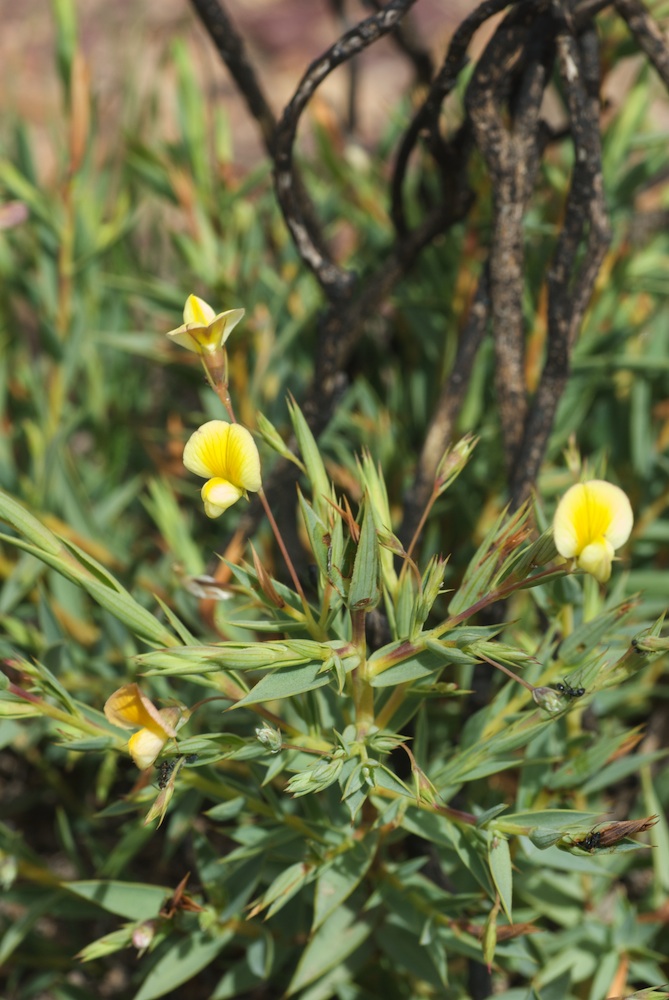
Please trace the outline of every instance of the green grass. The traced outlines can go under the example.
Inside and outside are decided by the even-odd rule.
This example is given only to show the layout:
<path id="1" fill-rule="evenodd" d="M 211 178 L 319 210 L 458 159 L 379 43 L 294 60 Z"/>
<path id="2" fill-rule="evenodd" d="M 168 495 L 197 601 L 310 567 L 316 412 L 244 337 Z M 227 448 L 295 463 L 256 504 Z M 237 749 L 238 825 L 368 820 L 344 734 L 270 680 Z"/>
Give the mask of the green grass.
<path id="1" fill-rule="evenodd" d="M 649 988 L 669 980 L 661 909 L 669 892 L 666 747 L 655 736 L 669 697 L 664 646 L 643 656 L 630 641 L 661 635 L 667 590 L 669 392 L 666 228 L 635 239 L 638 191 L 655 185 L 660 209 L 667 144 L 647 113 L 657 84 L 642 68 L 604 136 L 604 175 L 615 236 L 578 343 L 533 503 L 516 524 L 504 513 L 505 489 L 491 344 L 481 349 L 456 430 L 479 438 L 472 455 L 435 503 L 410 572 L 391 553 L 402 507 L 490 233 L 485 176 L 473 216 L 426 251 L 357 348 L 335 417 L 317 445 L 286 395 L 302 400 L 312 373 L 314 344 L 323 306 L 316 283 L 299 262 L 275 205 L 267 163 L 231 181 L 228 126 L 223 111 L 204 100 L 186 45 L 176 41 L 163 70 L 177 76 L 177 138 L 129 107 L 119 144 L 104 143 L 94 113 L 81 158 L 68 142 L 73 100 L 53 129 L 57 176 L 47 185 L 29 129 L 20 120 L 3 124 L 0 197 L 27 205 L 28 221 L 0 233 L 0 471 L 2 536 L 0 742 L 4 791 L 0 843 L 0 962 L 5 1000 L 78 1000 L 110 989 L 135 1000 L 179 995 L 183 982 L 194 1000 L 291 995 L 303 1000 L 471 996 L 473 969 L 490 964 L 495 994 L 504 1000 L 605 1000 L 614 984 Z M 244 306 L 247 316 L 227 345 L 237 417 L 255 431 L 259 409 L 302 457 L 302 501 L 287 499 L 286 535 L 298 538 L 310 613 L 294 591 L 265 521 L 252 539 L 269 584 L 246 549 L 232 570 L 233 594 L 211 608 L 194 594 L 190 578 L 214 571 L 244 512 L 241 503 L 215 522 L 203 517 L 197 482 L 181 466 L 181 446 L 200 422 L 224 415 L 195 358 L 165 341 L 191 291 L 220 309 Z M 549 528 L 556 500 L 574 482 L 563 455 L 573 438 L 591 474 L 617 481 L 635 510 L 635 531 L 605 589 L 576 574 L 531 578 L 555 559 Z M 364 274 L 392 236 L 386 213 L 387 154 L 402 125 L 399 114 L 363 168 L 339 157 L 322 131 L 304 173 L 334 232 L 344 219 L 358 227 L 349 262 Z M 202 704 L 179 734 L 180 760 L 161 799 L 157 771 L 140 776 L 123 749 L 127 734 L 108 724 L 102 707 L 113 690 L 136 681 L 158 706 Z M 531 338 L 542 337 L 545 304 L 541 294 L 571 163 L 566 142 L 553 147 L 527 220 L 526 314 Z M 652 831 L 602 850 L 579 846 L 613 811 L 617 820 L 658 815 Z M 76 52 L 76 32 L 61 4 L 57 54 L 66 80 Z M 361 660 L 365 614 L 377 606 L 389 629 Z M 503 623 L 476 612 L 507 584 Z M 587 692 L 574 700 L 539 691 L 565 680 Z M 265 479 L 279 457 L 259 439 Z M 602 39 L 613 62 L 620 44 L 607 28 Z M 187 896 L 164 905 L 188 871 Z M 363 732 L 370 702 L 381 731 Z M 157 799 L 165 821 L 143 823 Z M 496 670 L 490 659 L 521 676 L 525 685 Z"/>

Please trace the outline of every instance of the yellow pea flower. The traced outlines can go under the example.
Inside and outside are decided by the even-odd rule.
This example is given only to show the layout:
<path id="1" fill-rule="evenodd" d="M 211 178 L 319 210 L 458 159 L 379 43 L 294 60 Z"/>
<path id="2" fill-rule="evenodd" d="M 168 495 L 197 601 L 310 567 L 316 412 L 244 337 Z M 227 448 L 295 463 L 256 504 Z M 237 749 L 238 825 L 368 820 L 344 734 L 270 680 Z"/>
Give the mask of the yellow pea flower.
<path id="1" fill-rule="evenodd" d="M 199 297 L 191 294 L 186 301 L 183 313 L 184 322 L 180 327 L 168 332 L 167 337 L 187 349 L 201 355 L 209 354 L 213 355 L 221 349 L 234 328 L 244 315 L 245 309 L 232 309 L 216 314 L 211 306 Z"/>
<path id="2" fill-rule="evenodd" d="M 212 420 L 202 425 L 190 438 L 184 447 L 183 462 L 188 470 L 208 480 L 201 490 L 206 516 L 216 518 L 243 496 L 247 496 L 247 491 L 257 492 L 261 486 L 260 460 L 257 447 L 250 432 L 239 424 L 231 424 L 221 420 Z"/>
<path id="3" fill-rule="evenodd" d="M 104 714 L 109 721 L 122 728 L 139 730 L 128 740 L 128 750 L 136 766 L 142 770 L 148 768 L 155 760 L 168 740 L 176 736 L 177 729 L 187 721 L 190 713 L 177 706 L 159 709 L 141 692 L 137 684 L 128 684 L 115 691 L 107 700 L 104 707 Z"/>
<path id="4" fill-rule="evenodd" d="M 602 480 L 592 480 L 571 487 L 562 498 L 556 510 L 553 526 L 555 544 L 559 554 L 566 558 L 574 558 L 581 569 L 592 575 L 602 584 L 610 578 L 614 552 L 626 542 L 630 535 L 633 524 L 633 514 L 629 499 L 619 487 Z"/>

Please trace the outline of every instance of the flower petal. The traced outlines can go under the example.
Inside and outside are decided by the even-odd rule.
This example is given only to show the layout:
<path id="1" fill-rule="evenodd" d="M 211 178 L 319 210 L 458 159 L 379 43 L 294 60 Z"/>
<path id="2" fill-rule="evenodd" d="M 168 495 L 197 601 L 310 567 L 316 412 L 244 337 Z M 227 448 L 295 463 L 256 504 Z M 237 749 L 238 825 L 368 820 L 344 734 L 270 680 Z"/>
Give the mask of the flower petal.
<path id="1" fill-rule="evenodd" d="M 239 491 L 236 500 L 245 491 L 257 491 L 261 485 L 260 460 L 257 447 L 250 432 L 239 424 L 230 424 L 221 420 L 213 420 L 202 425 L 191 437 L 185 446 L 183 456 L 184 465 L 192 472 L 205 478 L 225 480 Z"/>
<path id="2" fill-rule="evenodd" d="M 583 484 L 576 484 L 567 491 L 560 501 L 555 513 L 553 525 L 554 540 L 558 553 L 566 558 L 573 558 L 582 548 L 580 530 L 584 516 L 582 512 L 585 502 L 585 489 Z"/>
<path id="3" fill-rule="evenodd" d="M 216 314 L 210 305 L 195 295 L 189 295 L 184 308 L 184 323 L 179 327 L 166 333 L 169 338 L 190 351 L 200 354 L 218 352 L 226 341 L 234 328 L 244 315 L 245 309 L 232 309 Z"/>
<path id="4" fill-rule="evenodd" d="M 188 325 L 193 324 L 206 327 L 214 320 L 216 314 L 214 310 L 207 302 L 191 293 L 186 301 L 183 313 L 184 323 Z"/>
<path id="5" fill-rule="evenodd" d="M 593 480 L 571 487 L 559 503 L 554 520 L 554 538 L 558 552 L 568 558 L 579 555 L 588 545 L 606 539 L 615 550 L 625 543 L 629 537 L 633 524 L 633 515 L 630 503 L 626 495 L 619 487 L 602 480 Z"/>
<path id="6" fill-rule="evenodd" d="M 245 309 L 240 308 L 228 310 L 218 314 L 211 323 L 209 328 L 210 334 L 210 341 L 217 348 L 225 344 L 233 329 L 238 324 L 245 314 Z"/>
<path id="7" fill-rule="evenodd" d="M 223 478 L 216 477 L 211 479 L 202 487 L 201 494 L 204 504 L 206 515 L 211 518 L 216 518 L 240 499 L 245 492 Z"/>
<path id="8" fill-rule="evenodd" d="M 227 439 L 232 425 L 223 420 L 211 420 L 200 426 L 191 436 L 184 448 L 183 463 L 188 470 L 204 478 L 219 477 L 227 478 Z"/>
<path id="9" fill-rule="evenodd" d="M 104 714 L 110 722 L 123 728 L 145 727 L 155 732 L 163 735 L 165 739 L 176 735 L 172 718 L 172 713 L 176 711 L 175 722 L 181 712 L 177 709 L 170 709 L 158 710 L 153 704 L 140 690 L 137 684 L 130 684 L 122 687 L 113 693 L 107 700 L 104 707 Z"/>
<path id="10" fill-rule="evenodd" d="M 195 353 L 202 354 L 202 348 L 199 337 L 206 334 L 207 328 L 184 324 L 178 328 L 167 333 L 166 336 L 181 346 Z"/>
<path id="11" fill-rule="evenodd" d="M 579 567 L 596 578 L 601 583 L 607 582 L 611 575 L 611 567 L 614 554 L 614 548 L 605 538 L 600 541 L 594 542 L 586 546 L 577 558 Z"/>
<path id="12" fill-rule="evenodd" d="M 580 568 L 594 576 L 601 584 L 609 580 L 615 550 L 628 540 L 633 524 L 633 514 L 629 499 L 619 487 L 602 480 L 592 480 L 571 487 L 559 503 L 554 518 L 554 540 L 558 553 L 567 558 L 576 557 Z"/>
<path id="13" fill-rule="evenodd" d="M 631 504 L 623 490 L 613 484 L 600 480 L 593 480 L 585 484 L 588 488 L 590 508 L 596 507 L 605 508 L 608 524 L 604 534 L 605 538 L 610 542 L 614 550 L 619 548 L 626 543 L 631 533 L 634 519 Z"/>
<path id="14" fill-rule="evenodd" d="M 128 751 L 137 767 L 142 771 L 153 764 L 168 739 L 167 735 L 154 732 L 147 728 L 142 728 L 132 736 L 128 742 Z"/>
<path id="15" fill-rule="evenodd" d="M 245 491 L 257 492 L 261 486 L 260 458 L 256 444 L 250 432 L 239 424 L 235 424 L 230 427 L 227 456 L 229 480 Z"/>

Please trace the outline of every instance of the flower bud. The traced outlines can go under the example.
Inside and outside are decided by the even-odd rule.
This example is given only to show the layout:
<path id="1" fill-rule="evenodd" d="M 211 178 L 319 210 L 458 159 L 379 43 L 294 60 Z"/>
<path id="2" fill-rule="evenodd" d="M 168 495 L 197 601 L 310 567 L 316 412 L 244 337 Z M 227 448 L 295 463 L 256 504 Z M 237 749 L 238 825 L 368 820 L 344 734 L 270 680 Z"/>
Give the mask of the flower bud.
<path id="1" fill-rule="evenodd" d="M 535 687 L 532 691 L 533 698 L 537 705 L 545 710 L 551 715 L 557 714 L 563 710 L 564 706 L 559 694 L 553 689 L 549 687 Z"/>
<path id="2" fill-rule="evenodd" d="M 256 728 L 255 733 L 257 739 L 262 744 L 272 753 L 276 753 L 281 750 L 283 742 L 281 733 L 277 728 L 276 730 L 266 724 L 261 727 Z"/>

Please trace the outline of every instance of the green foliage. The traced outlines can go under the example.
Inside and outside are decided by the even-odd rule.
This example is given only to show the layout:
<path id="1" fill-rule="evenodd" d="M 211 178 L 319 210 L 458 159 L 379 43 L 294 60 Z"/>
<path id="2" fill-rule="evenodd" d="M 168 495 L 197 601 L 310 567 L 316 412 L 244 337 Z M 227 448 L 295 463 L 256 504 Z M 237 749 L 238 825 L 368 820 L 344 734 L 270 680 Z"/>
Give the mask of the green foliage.
<path id="1" fill-rule="evenodd" d="M 28 206 L 28 223 L 0 233 L 3 440 L 0 444 L 2 545 L 0 739 L 14 784 L 0 831 L 0 953 L 6 998 L 83 996 L 62 974 L 75 969 L 91 996 L 113 968 L 134 1000 L 176 995 L 184 984 L 212 1000 L 267 994 L 308 1000 L 469 996 L 472 968 L 490 966 L 496 994 L 509 1000 L 604 1000 L 626 962 L 628 982 L 659 986 L 668 979 L 662 915 L 669 884 L 666 753 L 644 729 L 654 710 L 666 711 L 666 587 L 667 495 L 666 230 L 652 232 L 641 248 L 632 241 L 635 192 L 666 166 L 666 140 L 647 126 L 649 76 L 642 71 L 605 134 L 605 173 L 617 237 L 579 342 L 535 502 L 511 515 L 503 508 L 499 432 L 490 400 L 494 360 L 481 351 L 458 425 L 459 441 L 442 464 L 434 508 L 416 548 L 408 553 L 395 534 L 404 493 L 452 355 L 486 212 L 426 252 L 422 265 L 394 293 L 391 312 L 355 359 L 358 370 L 323 438 L 316 442 L 298 405 L 312 368 L 312 341 L 322 303 L 278 219 L 265 167 L 231 181 L 227 122 L 204 103 L 187 46 L 178 41 L 168 57 L 177 79 L 177 138 L 167 141 L 155 120 L 129 128 L 125 143 L 104 159 L 97 123 L 55 151 L 59 177 L 46 184 L 26 126 L 16 122 L 0 166 L 1 193 Z M 252 551 L 207 565 L 239 524 L 241 503 L 218 522 L 205 522 L 195 485 L 180 466 L 181 445 L 196 423 L 223 413 L 195 365 L 157 334 L 180 324 L 179 311 L 192 288 L 226 307 L 244 304 L 248 317 L 227 346 L 237 417 L 261 435 L 264 480 L 277 457 L 289 458 L 300 477 L 289 520 L 305 551 L 300 594 L 260 527 Z M 555 498 L 574 481 L 560 455 L 574 433 L 592 475 L 603 475 L 607 462 L 631 497 L 638 518 L 633 543 L 606 591 L 559 562 L 549 526 Z M 304 168 L 334 223 L 352 215 L 363 231 L 352 253 L 362 270 L 386 239 L 382 149 L 355 171 L 322 131 L 317 144 L 332 177 Z M 125 754 L 128 735 L 106 719 L 102 706 L 114 690 L 135 680 L 161 708 L 182 704 L 193 713 L 140 777 Z M 528 316 L 540 316 L 539 289 L 562 203 L 569 153 L 559 143 L 528 219 Z M 75 121 L 76 16 L 65 0 L 56 4 L 58 64 L 67 101 L 59 136 Z M 655 825 L 615 828 L 616 821 L 657 816 Z M 459 291 L 444 305 L 444 274 Z"/>

